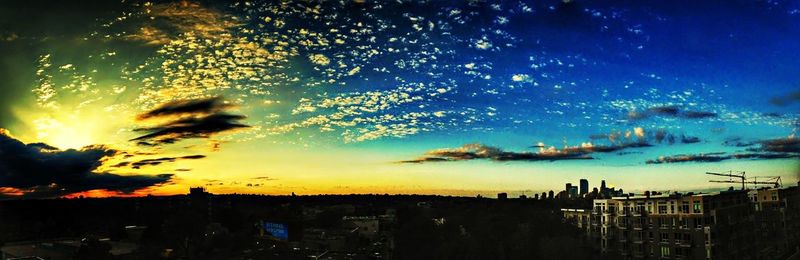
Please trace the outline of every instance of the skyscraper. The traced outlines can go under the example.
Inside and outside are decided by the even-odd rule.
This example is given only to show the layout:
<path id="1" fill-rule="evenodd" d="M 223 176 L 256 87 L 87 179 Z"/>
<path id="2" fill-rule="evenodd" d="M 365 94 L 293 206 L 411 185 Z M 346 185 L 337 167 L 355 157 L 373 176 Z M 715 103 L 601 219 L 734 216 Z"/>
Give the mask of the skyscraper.
<path id="1" fill-rule="evenodd" d="M 571 197 L 570 192 L 572 188 L 572 184 L 570 183 L 566 183 L 565 188 L 565 190 L 567 197 Z"/>
<path id="2" fill-rule="evenodd" d="M 589 191 L 589 185 L 588 180 L 584 179 L 580 179 L 579 188 L 580 189 L 579 192 L 580 195 L 584 195 L 588 193 Z"/>

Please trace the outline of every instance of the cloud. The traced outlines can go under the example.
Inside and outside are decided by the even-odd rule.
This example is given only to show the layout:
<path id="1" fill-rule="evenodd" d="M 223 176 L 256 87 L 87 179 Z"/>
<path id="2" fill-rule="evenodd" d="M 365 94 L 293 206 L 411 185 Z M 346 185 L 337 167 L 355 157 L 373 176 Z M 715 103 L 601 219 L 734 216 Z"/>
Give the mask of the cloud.
<path id="1" fill-rule="evenodd" d="M 653 107 L 649 109 L 650 112 L 654 114 L 661 115 L 673 116 L 677 116 L 680 110 L 677 106 L 660 106 L 656 107 Z"/>
<path id="2" fill-rule="evenodd" d="M 513 152 L 505 151 L 499 148 L 480 144 L 466 144 L 458 148 L 448 148 L 429 151 L 422 157 L 417 159 L 402 161 L 399 163 L 417 163 L 434 162 L 461 161 L 481 159 L 486 159 L 494 161 L 545 161 L 568 160 L 589 160 L 594 159 L 584 150 L 594 148 L 567 148 L 559 150 L 552 147 L 547 149 L 542 148 L 539 152 Z"/>
<path id="3" fill-rule="evenodd" d="M 258 180 L 267 181 L 271 181 L 278 180 L 272 177 L 266 176 L 261 176 L 259 177 L 255 177 L 251 179 Z"/>
<path id="4" fill-rule="evenodd" d="M 634 110 L 629 111 L 627 115 L 628 120 L 643 120 L 651 117 L 652 116 L 658 116 L 679 118 L 696 119 L 713 118 L 718 116 L 718 114 L 714 112 L 704 111 L 682 111 L 678 106 L 672 105 L 666 106 L 658 106 L 652 107 L 643 112 L 641 112 Z"/>
<path id="5" fill-rule="evenodd" d="M 794 153 L 738 153 L 730 155 L 727 155 L 723 152 L 717 152 L 713 153 L 689 154 L 681 154 L 670 156 L 662 156 L 654 160 L 647 160 L 646 163 L 649 164 L 677 163 L 690 162 L 718 162 L 726 160 L 735 159 L 767 160 L 773 159 L 777 159 L 800 158 L 800 154 Z"/>
<path id="6" fill-rule="evenodd" d="M 60 150 L 48 145 L 39 143 L 26 144 L 10 136 L 7 131 L 0 129 L 0 185 L 4 188 L 18 190 L 26 197 L 56 197 L 78 192 L 101 189 L 118 192 L 127 193 L 142 189 L 167 183 L 172 179 L 172 174 L 152 175 L 121 175 L 109 173 L 99 173 L 94 171 L 108 158 L 121 152 L 102 146 L 90 146 L 79 149 Z"/>
<path id="7" fill-rule="evenodd" d="M 434 162 L 439 162 L 452 161 L 452 160 L 447 158 L 431 157 L 424 157 L 416 159 L 400 161 L 400 163 L 415 163 Z"/>
<path id="8" fill-rule="evenodd" d="M 133 129 L 138 132 L 147 132 L 147 134 L 132 139 L 129 141 L 136 141 L 137 145 L 148 146 L 155 146 L 174 143 L 184 139 L 195 138 L 209 138 L 214 135 L 220 133 L 238 129 L 248 128 L 250 126 L 237 122 L 246 118 L 246 116 L 228 114 L 223 111 L 233 106 L 223 104 L 220 98 L 205 99 L 170 102 L 138 116 L 140 120 L 155 118 L 173 117 L 177 115 L 181 115 L 177 119 L 152 127 L 148 127 Z"/>
<path id="9" fill-rule="evenodd" d="M 150 166 L 159 165 L 165 162 L 174 162 L 178 160 L 197 159 L 207 158 L 205 155 L 188 155 L 190 156 L 170 157 L 164 157 L 152 159 L 146 159 L 133 162 L 121 162 L 112 166 L 116 168 L 123 167 L 131 166 L 131 168 L 135 169 L 139 169 L 144 166 Z"/>
<path id="10" fill-rule="evenodd" d="M 188 1 L 182 1 L 178 3 L 150 4 L 143 5 L 144 11 L 149 19 L 143 21 L 144 25 L 139 30 L 124 36 L 123 39 L 134 41 L 141 41 L 148 45 L 160 45 L 167 44 L 184 34 L 189 33 L 205 38 L 216 38 L 240 24 L 232 17 L 216 10 L 204 7 L 199 4 Z"/>
<path id="11" fill-rule="evenodd" d="M 635 127 L 634 130 L 634 135 L 638 138 L 643 138 L 645 134 L 644 129 L 641 127 Z"/>
<path id="12" fill-rule="evenodd" d="M 729 137 L 724 140 L 723 145 L 727 146 L 744 147 L 749 147 L 759 143 L 750 141 L 748 142 L 742 141 L 742 137 Z"/>
<path id="13" fill-rule="evenodd" d="M 779 113 L 775 112 L 767 112 L 769 113 L 765 113 L 762 115 L 769 117 L 779 118 L 783 116 Z"/>
<path id="14" fill-rule="evenodd" d="M 725 153 L 710 153 L 704 154 L 681 154 L 670 156 L 660 156 L 658 159 L 645 161 L 648 164 L 677 163 L 684 162 L 717 162 L 729 159 L 731 158 L 731 156 L 721 155 Z"/>
<path id="15" fill-rule="evenodd" d="M 800 101 L 800 91 L 796 91 L 789 93 L 784 96 L 772 98 L 770 101 L 773 105 L 782 106 L 786 106 L 792 104 L 792 103 Z"/>
<path id="16" fill-rule="evenodd" d="M 608 139 L 611 144 L 605 145 L 586 142 L 579 145 L 560 148 L 549 146 L 540 141 L 529 148 L 537 148 L 539 152 L 511 152 L 495 147 L 478 144 L 467 144 L 457 148 L 447 148 L 428 151 L 425 155 L 415 159 L 399 161 L 399 163 L 417 163 L 440 162 L 485 159 L 496 161 L 526 161 L 588 159 L 595 159 L 589 155 L 596 153 L 608 153 L 615 152 L 619 155 L 630 154 L 630 152 L 620 152 L 625 149 L 652 147 L 651 141 L 661 142 L 665 140 L 670 144 L 675 143 L 676 137 L 664 130 L 646 131 L 641 127 L 636 127 L 625 132 L 617 131 L 606 134 L 595 134 L 590 136 L 591 140 Z M 680 143 L 695 143 L 700 142 L 699 137 L 680 135 Z"/>
<path id="17" fill-rule="evenodd" d="M 800 153 L 800 138 L 792 136 L 785 138 L 781 138 L 766 140 L 759 142 L 761 144 L 760 151 L 772 152 L 789 153 Z"/>
<path id="18" fill-rule="evenodd" d="M 613 131 L 609 133 L 595 134 L 588 136 L 592 141 L 606 139 L 611 143 L 617 145 L 621 143 L 629 145 L 634 144 L 650 143 L 653 144 L 660 144 L 665 142 L 671 145 L 677 142 L 686 144 L 697 143 L 701 141 L 700 138 L 683 134 L 679 135 L 673 134 L 663 129 L 651 130 L 647 130 L 641 127 L 635 127 L 631 130 L 625 130 L 625 132 L 619 131 Z"/>
<path id="19" fill-rule="evenodd" d="M 762 160 L 779 159 L 800 158 L 800 140 L 793 135 L 788 137 L 754 141 L 743 142 L 741 137 L 729 137 L 722 144 L 726 146 L 743 147 L 751 147 L 746 149 L 749 153 L 737 153 L 729 155 L 723 152 L 694 154 L 682 154 L 670 156 L 662 156 L 657 159 L 645 161 L 649 164 L 673 163 L 688 162 L 716 162 L 733 159 L 741 159 Z M 682 136 L 682 142 L 689 142 L 700 141 L 688 137 Z M 759 145 L 759 147 L 752 147 L 750 146 Z"/>
<path id="20" fill-rule="evenodd" d="M 688 144 L 693 143 L 697 143 L 701 141 L 698 137 L 689 136 L 681 135 L 681 143 L 684 143 Z"/>
<path id="21" fill-rule="evenodd" d="M 777 159 L 796 158 L 800 158 L 800 154 L 784 153 L 746 153 L 742 154 L 736 154 L 732 155 L 732 158 L 739 159 Z"/>
<path id="22" fill-rule="evenodd" d="M 717 117 L 717 113 L 704 111 L 687 111 L 683 113 L 683 117 L 693 119 L 699 119 Z"/>
<path id="23" fill-rule="evenodd" d="M 197 114 L 204 115 L 212 114 L 221 112 L 229 108 L 233 107 L 233 105 L 224 103 L 222 97 L 215 97 L 211 98 L 191 100 L 175 101 L 163 104 L 152 110 L 137 116 L 137 120 L 143 120 L 157 117 L 174 116 L 193 115 Z"/>

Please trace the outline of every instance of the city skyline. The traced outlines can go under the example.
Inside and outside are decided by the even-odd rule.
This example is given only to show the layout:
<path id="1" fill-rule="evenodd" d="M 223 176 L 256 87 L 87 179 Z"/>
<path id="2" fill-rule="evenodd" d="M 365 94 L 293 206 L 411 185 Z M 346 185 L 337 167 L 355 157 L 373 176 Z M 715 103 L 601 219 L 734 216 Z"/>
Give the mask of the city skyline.
<path id="1" fill-rule="evenodd" d="M 709 183 L 707 172 L 745 171 L 748 176 L 780 176 L 787 187 L 800 182 L 800 139 L 796 138 L 800 103 L 799 66 L 800 4 L 792 1 L 734 2 L 724 1 L 665 3 L 567 1 L 437 2 L 389 2 L 354 1 L 284 4 L 268 2 L 93 2 L 80 4 L 14 1 L 0 4 L 0 96 L 0 198 L 38 198 L 88 196 L 131 196 L 185 194 L 189 187 L 203 187 L 214 194 L 429 194 L 490 197 L 502 192 L 514 197 L 561 190 L 567 182 L 579 188 L 581 179 L 589 180 L 589 192 L 604 179 L 610 187 L 623 188 L 626 192 L 663 191 L 720 191 L 737 184 Z M 19 22 L 35 15 L 35 23 Z"/>

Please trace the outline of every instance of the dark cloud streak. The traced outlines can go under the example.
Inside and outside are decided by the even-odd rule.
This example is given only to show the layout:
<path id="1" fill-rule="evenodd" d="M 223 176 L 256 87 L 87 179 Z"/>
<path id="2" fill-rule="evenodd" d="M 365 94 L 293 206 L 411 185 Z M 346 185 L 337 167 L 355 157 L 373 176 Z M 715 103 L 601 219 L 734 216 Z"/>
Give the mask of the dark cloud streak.
<path id="1" fill-rule="evenodd" d="M 188 115 L 201 114 L 212 114 L 221 112 L 229 108 L 233 107 L 233 105 L 227 104 L 224 103 L 221 97 L 192 100 L 176 101 L 163 104 L 153 110 L 137 116 L 137 120 L 142 120 L 159 117 Z"/>
<path id="2" fill-rule="evenodd" d="M 141 167 L 159 165 L 166 162 L 174 162 L 179 160 L 196 159 L 201 159 L 207 157 L 204 155 L 188 155 L 190 156 L 170 157 L 165 157 L 150 159 L 146 159 L 133 162 L 121 162 L 111 167 L 120 168 L 130 166 L 134 169 L 140 169 Z"/>
<path id="3" fill-rule="evenodd" d="M 223 111 L 233 106 L 224 104 L 219 96 L 217 98 L 171 102 L 160 106 L 155 109 L 140 115 L 138 119 L 165 118 L 173 119 L 176 115 L 181 117 L 156 126 L 133 129 L 138 132 L 147 132 L 143 135 L 132 139 L 129 141 L 136 141 L 137 145 L 146 146 L 156 146 L 175 143 L 184 139 L 197 138 L 209 138 L 216 134 L 233 130 L 241 129 L 251 127 L 238 122 L 244 120 L 247 116 L 228 114 Z"/>
<path id="4" fill-rule="evenodd" d="M 628 120 L 634 120 L 634 121 L 647 119 L 653 116 L 658 116 L 679 118 L 694 119 L 698 119 L 713 118 L 718 117 L 718 114 L 714 112 L 704 111 L 682 111 L 678 106 L 671 105 L 667 106 L 660 106 L 652 107 L 643 112 L 629 111 L 627 115 Z"/>

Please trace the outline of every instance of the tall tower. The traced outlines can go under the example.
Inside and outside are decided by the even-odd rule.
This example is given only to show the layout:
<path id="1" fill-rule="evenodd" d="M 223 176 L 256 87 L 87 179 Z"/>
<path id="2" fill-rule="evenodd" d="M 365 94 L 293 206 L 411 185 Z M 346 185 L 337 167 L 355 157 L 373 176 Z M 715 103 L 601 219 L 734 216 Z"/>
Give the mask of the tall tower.
<path id="1" fill-rule="evenodd" d="M 600 191 L 603 192 L 606 190 L 606 185 L 605 180 L 602 180 L 601 182 Z"/>
<path id="2" fill-rule="evenodd" d="M 579 193 L 580 195 L 584 195 L 588 193 L 589 191 L 589 184 L 587 179 L 580 179 L 579 188 Z"/>
<path id="3" fill-rule="evenodd" d="M 572 188 L 572 184 L 570 183 L 566 183 L 565 188 L 566 194 L 568 198 L 570 196 L 570 192 Z"/>

